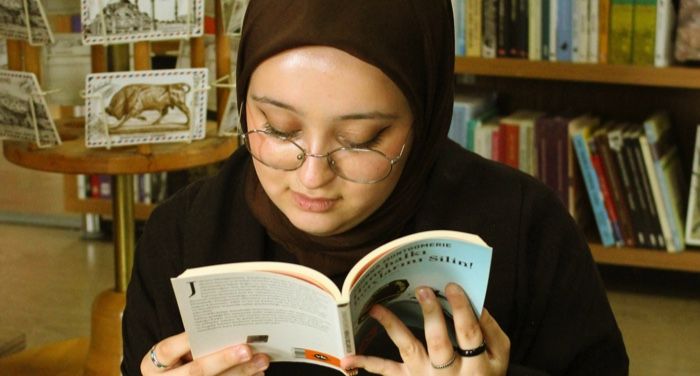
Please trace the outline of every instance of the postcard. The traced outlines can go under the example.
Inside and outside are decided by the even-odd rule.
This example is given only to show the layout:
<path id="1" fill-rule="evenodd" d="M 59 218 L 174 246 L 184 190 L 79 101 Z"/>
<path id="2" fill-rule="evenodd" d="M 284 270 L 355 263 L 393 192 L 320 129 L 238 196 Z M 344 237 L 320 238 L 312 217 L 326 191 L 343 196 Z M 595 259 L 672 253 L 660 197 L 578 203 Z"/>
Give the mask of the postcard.
<path id="1" fill-rule="evenodd" d="M 226 28 L 228 34 L 238 36 L 241 34 L 244 16 L 249 2 L 249 0 L 229 0 L 229 4 L 227 6 L 227 11 L 231 13 L 228 19 L 228 24 Z"/>
<path id="2" fill-rule="evenodd" d="M 53 42 L 53 37 L 43 6 L 39 0 L 0 0 L 0 36 L 9 39 L 16 39 L 28 41 L 31 45 L 41 45 Z M 28 12 L 24 11 L 28 8 Z"/>
<path id="3" fill-rule="evenodd" d="M 48 90 L 58 90 L 51 97 L 52 104 L 71 106 L 84 105 L 84 100 L 79 94 L 84 88 L 85 77 L 92 72 L 91 53 L 91 47 L 83 44 L 80 33 L 56 33 L 55 38 L 55 43 L 45 47 L 42 55 L 43 79 L 44 87 Z"/>
<path id="4" fill-rule="evenodd" d="M 33 73 L 1 70 L 0 75 L 0 138 L 21 141 L 34 142 L 40 147 L 47 147 L 60 144 L 60 139 L 43 94 L 41 90 L 36 77 Z"/>
<path id="5" fill-rule="evenodd" d="M 123 43 L 147 40 L 160 40 L 186 38 L 202 35 L 204 26 L 204 0 L 81 0 L 81 18 L 83 26 L 83 39 L 86 44 L 100 44 Z"/>
<path id="6" fill-rule="evenodd" d="M 109 147 L 139 144 L 179 142 L 187 142 L 205 137 L 206 129 L 206 108 L 208 84 L 208 71 L 204 68 L 186 69 L 122 72 L 91 74 L 86 78 L 86 147 Z"/>

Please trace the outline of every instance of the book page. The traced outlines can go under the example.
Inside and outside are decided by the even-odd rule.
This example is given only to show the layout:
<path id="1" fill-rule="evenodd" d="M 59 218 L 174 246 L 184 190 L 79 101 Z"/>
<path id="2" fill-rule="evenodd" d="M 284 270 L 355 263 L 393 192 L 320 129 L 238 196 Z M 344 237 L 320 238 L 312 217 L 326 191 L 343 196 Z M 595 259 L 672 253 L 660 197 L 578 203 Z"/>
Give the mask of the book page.
<path id="1" fill-rule="evenodd" d="M 471 242 L 452 235 L 460 233 L 445 231 L 435 231 L 431 236 L 405 243 L 373 260 L 371 264 L 355 276 L 350 293 L 351 316 L 358 350 L 361 353 L 361 343 L 367 341 L 366 334 L 369 326 L 363 325 L 374 320 L 368 320 L 369 309 L 375 304 L 382 304 L 398 315 L 407 326 L 415 328 L 423 328 L 423 319 L 421 310 L 415 295 L 415 288 L 422 286 L 431 286 L 443 308 L 449 324 L 451 320 L 451 310 L 443 289 L 450 281 L 460 285 L 468 295 L 477 316 L 481 315 L 488 282 L 492 249 L 482 242 Z"/>
<path id="2" fill-rule="evenodd" d="M 189 335 L 193 356 L 199 357 L 237 343 L 248 343 L 258 352 L 268 353 L 272 361 L 296 361 L 309 362 L 331 366 L 339 366 L 339 358 L 344 354 L 340 332 L 337 305 L 331 294 L 306 281 L 290 276 L 267 272 L 255 272 L 250 271 L 213 275 L 201 275 L 173 278 L 172 282 L 185 328 Z"/>

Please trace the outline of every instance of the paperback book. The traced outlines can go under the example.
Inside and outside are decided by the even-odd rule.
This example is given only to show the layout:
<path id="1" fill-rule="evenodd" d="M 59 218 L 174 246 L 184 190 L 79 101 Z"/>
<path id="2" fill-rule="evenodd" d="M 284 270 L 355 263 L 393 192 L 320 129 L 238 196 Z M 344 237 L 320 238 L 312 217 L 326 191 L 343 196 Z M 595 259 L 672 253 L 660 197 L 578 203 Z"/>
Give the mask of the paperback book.
<path id="1" fill-rule="evenodd" d="M 369 309 L 376 304 L 382 304 L 396 313 L 409 328 L 423 328 L 423 318 L 415 293 L 416 287 L 427 286 L 433 289 L 450 323 L 451 309 L 445 297 L 444 288 L 450 281 L 459 284 L 467 293 L 477 318 L 481 315 L 489 278 L 492 249 L 477 235 L 445 230 L 436 230 L 411 234 L 382 245 L 362 258 L 350 271 L 340 289 L 327 277 L 318 271 L 300 265 L 276 262 L 250 262 L 216 265 L 190 269 L 171 280 L 185 329 L 188 334 L 193 356 L 197 358 L 238 343 L 248 343 L 255 351 L 267 353 L 273 362 L 283 361 L 302 362 L 340 369 L 340 359 L 348 354 L 362 353 L 362 346 L 358 341 L 367 342 L 369 337 L 376 334 L 377 323 L 369 317 Z"/>

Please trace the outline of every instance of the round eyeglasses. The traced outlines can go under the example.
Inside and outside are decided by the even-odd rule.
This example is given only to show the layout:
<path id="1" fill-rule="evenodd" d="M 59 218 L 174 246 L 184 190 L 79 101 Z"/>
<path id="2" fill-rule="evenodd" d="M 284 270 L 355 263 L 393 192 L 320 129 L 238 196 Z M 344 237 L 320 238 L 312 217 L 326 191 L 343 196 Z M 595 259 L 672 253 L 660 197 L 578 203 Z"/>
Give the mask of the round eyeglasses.
<path id="1" fill-rule="evenodd" d="M 276 135 L 268 130 L 251 130 L 242 135 L 244 144 L 253 157 L 264 165 L 278 170 L 291 171 L 295 170 L 302 166 L 307 157 L 320 158 L 325 158 L 331 170 L 338 176 L 346 180 L 357 183 L 370 184 L 380 182 L 389 176 L 394 166 L 404 154 L 405 143 L 402 147 L 398 157 L 390 158 L 378 150 L 347 147 L 341 147 L 324 154 L 316 154 L 308 153 L 305 149 L 289 138 Z"/>

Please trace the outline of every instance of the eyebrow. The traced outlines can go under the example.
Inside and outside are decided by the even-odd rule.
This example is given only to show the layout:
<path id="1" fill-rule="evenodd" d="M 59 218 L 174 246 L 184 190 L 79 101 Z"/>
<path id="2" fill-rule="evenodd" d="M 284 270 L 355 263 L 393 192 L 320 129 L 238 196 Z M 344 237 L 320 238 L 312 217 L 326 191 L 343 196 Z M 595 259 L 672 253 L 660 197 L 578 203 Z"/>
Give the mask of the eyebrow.
<path id="1" fill-rule="evenodd" d="M 365 112 L 346 114 L 334 118 L 334 121 L 363 120 L 373 120 L 377 119 L 382 120 L 395 120 L 400 117 L 396 114 L 386 113 L 378 111 L 372 111 L 368 112 Z M 271 98 L 264 96 L 258 96 L 252 95 L 252 99 L 258 102 L 269 104 L 292 112 L 299 115 L 303 115 L 303 112 L 293 106 Z"/>

